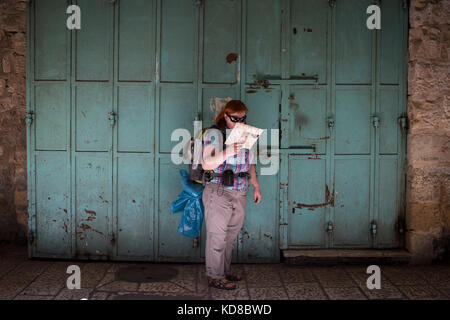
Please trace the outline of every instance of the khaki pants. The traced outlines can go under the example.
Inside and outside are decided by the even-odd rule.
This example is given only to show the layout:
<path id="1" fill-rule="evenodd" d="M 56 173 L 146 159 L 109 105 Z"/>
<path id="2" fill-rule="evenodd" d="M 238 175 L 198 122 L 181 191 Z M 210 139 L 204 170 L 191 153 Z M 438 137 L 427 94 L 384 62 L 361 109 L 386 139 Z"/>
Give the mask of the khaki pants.
<path id="1" fill-rule="evenodd" d="M 242 227 L 245 216 L 247 190 L 229 190 L 215 183 L 207 182 L 202 195 L 202 199 L 205 211 L 206 234 L 206 246 L 205 250 L 206 270 L 206 275 L 213 278 L 224 278 L 226 274 L 231 273 L 231 260 L 234 241 Z"/>

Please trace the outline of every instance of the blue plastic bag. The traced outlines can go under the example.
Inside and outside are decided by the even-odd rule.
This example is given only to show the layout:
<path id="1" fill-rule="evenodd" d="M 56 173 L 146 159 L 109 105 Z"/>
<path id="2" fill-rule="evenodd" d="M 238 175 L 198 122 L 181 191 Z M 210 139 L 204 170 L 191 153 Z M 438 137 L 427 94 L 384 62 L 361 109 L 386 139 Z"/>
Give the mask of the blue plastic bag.
<path id="1" fill-rule="evenodd" d="M 192 238 L 196 238 L 200 233 L 202 226 L 204 214 L 204 209 L 202 199 L 203 185 L 194 182 L 190 180 L 188 172 L 185 170 L 180 170 L 181 178 L 183 189 L 182 193 L 178 197 L 178 199 L 172 202 L 171 209 L 172 213 L 183 212 L 180 223 L 178 227 L 178 232 L 183 235 Z"/>

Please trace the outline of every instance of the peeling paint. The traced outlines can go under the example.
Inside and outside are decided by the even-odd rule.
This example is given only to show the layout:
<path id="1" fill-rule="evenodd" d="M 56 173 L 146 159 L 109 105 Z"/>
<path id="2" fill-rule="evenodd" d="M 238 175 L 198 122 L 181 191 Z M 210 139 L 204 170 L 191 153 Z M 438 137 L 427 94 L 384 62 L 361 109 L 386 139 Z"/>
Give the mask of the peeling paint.
<path id="1" fill-rule="evenodd" d="M 293 203 L 297 205 L 292 208 L 292 213 L 294 213 L 296 208 L 300 209 L 304 208 L 308 208 L 308 210 L 313 210 L 316 208 L 323 207 L 329 205 L 333 208 L 335 204 L 334 201 L 335 197 L 334 182 L 333 183 L 333 188 L 331 194 L 328 185 L 325 185 L 325 202 L 317 204 L 306 204 L 296 203 L 294 200 Z"/>
<path id="2" fill-rule="evenodd" d="M 95 216 L 96 214 L 96 212 L 92 210 L 89 210 L 85 209 L 85 212 L 88 214 Z"/>
<path id="3" fill-rule="evenodd" d="M 226 58 L 227 63 L 231 64 L 232 63 L 236 61 L 238 57 L 238 54 L 234 53 L 229 53 Z"/>
<path id="4" fill-rule="evenodd" d="M 220 112 L 228 101 L 232 100 L 232 98 L 230 97 L 223 97 L 225 98 L 218 97 L 214 97 L 216 98 L 211 97 L 210 100 L 210 104 L 209 102 L 210 111 L 215 114 L 213 115 L 215 116 L 220 113 Z"/>

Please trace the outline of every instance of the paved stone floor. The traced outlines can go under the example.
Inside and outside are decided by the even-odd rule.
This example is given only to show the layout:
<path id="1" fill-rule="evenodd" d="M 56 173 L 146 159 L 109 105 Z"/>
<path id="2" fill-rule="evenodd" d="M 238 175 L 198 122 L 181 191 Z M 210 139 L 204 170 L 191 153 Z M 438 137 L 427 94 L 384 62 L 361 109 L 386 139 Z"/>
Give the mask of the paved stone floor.
<path id="1" fill-rule="evenodd" d="M 16 300 L 33 299 L 80 299 L 84 298 L 100 300 L 109 299 L 224 299 L 228 300 L 237 299 L 292 299 L 296 300 L 313 299 L 431 299 L 450 300 L 450 265 L 428 266 L 381 266 L 381 289 L 368 290 L 366 286 L 366 280 L 369 275 L 365 273 L 366 266 L 307 267 L 278 264 L 235 264 L 232 269 L 244 277 L 243 281 L 238 282 L 238 288 L 232 291 L 218 290 L 207 286 L 203 264 L 124 263 L 34 260 L 27 260 L 26 249 L 21 247 L 1 246 L 0 251 L 0 299 Z M 156 282 L 130 282 L 117 279 L 118 270 L 133 267 L 149 270 L 163 266 L 177 271 L 175 276 L 169 280 Z M 77 264 L 81 270 L 81 289 L 68 290 L 65 283 L 70 275 L 66 273 L 67 266 Z"/>

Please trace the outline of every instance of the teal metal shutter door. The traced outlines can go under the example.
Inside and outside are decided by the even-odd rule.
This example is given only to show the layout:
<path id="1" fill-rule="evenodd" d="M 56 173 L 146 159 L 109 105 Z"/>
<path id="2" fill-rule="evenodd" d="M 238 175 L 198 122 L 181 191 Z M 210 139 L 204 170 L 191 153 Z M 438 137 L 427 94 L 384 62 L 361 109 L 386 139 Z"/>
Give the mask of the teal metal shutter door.
<path id="1" fill-rule="evenodd" d="M 182 214 L 171 214 L 170 205 L 182 190 L 178 171 L 188 166 L 173 164 L 171 150 L 179 141 L 171 141 L 172 132 L 180 127 L 193 132 L 193 119 L 203 120 L 203 127 L 209 127 L 224 104 L 231 99 L 241 99 L 249 108 L 248 123 L 269 131 L 261 140 L 269 151 L 260 150 L 257 167 L 258 174 L 278 156 L 269 149 L 279 143 L 279 172 L 273 175 L 259 175 L 263 199 L 257 206 L 253 202 L 253 188 L 249 187 L 246 217 L 243 228 L 236 241 L 233 262 L 278 262 L 281 249 L 314 248 L 391 248 L 401 246 L 404 211 L 404 181 L 406 89 L 405 69 L 407 13 L 401 0 L 381 1 L 382 30 L 368 30 L 366 26 L 368 0 L 338 0 L 331 6 L 328 0 L 186 0 L 129 0 L 125 1 L 91 0 L 69 1 L 82 9 L 81 30 L 67 30 L 66 25 L 68 1 L 35 0 L 28 11 L 27 95 L 29 210 L 29 254 L 34 257 L 203 262 L 206 236 L 204 227 L 198 239 L 189 239 L 176 232 Z M 272 135 L 271 129 L 279 129 L 280 136 Z"/>

